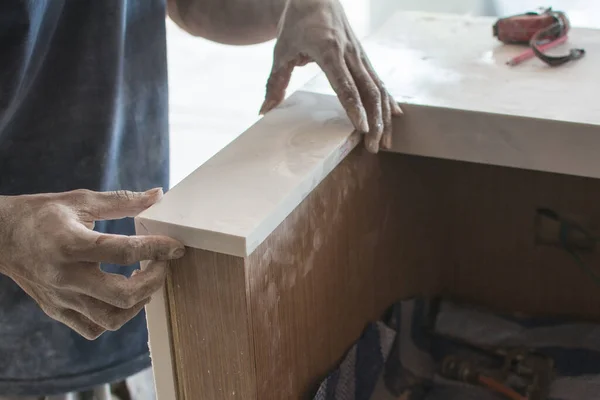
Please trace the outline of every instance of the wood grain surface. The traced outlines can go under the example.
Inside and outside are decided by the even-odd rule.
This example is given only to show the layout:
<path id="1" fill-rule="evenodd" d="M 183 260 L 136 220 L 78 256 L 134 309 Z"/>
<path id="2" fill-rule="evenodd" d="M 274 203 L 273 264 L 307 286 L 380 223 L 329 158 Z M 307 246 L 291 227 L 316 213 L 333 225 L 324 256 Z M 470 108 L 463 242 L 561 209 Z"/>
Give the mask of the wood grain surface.
<path id="1" fill-rule="evenodd" d="M 228 398 L 251 399 L 255 398 L 253 352 L 249 335 L 243 259 L 196 249 L 188 249 L 184 257 L 172 263 L 167 281 L 167 291 L 173 342 L 172 346 L 175 360 L 175 371 L 178 400 L 224 399 Z"/>
<path id="2" fill-rule="evenodd" d="M 432 225 L 437 214 L 426 208 L 422 190 L 404 191 L 404 186 L 417 187 L 422 184 L 410 170 L 402 171 L 396 169 L 392 158 L 375 156 L 365 153 L 361 146 L 340 164 L 273 233 L 248 259 L 248 273 L 256 365 L 258 399 L 285 399 L 308 398 L 316 389 L 320 381 L 360 335 L 367 323 L 376 319 L 398 298 L 424 292 L 433 292 L 438 282 L 434 267 L 441 264 L 441 254 L 434 251 L 422 251 L 431 242 L 438 242 L 442 239 Z"/>
<path id="3" fill-rule="evenodd" d="M 561 248 L 541 246 L 535 242 L 535 215 L 540 206 L 574 217 L 593 232 L 600 232 L 600 181 L 591 179 L 395 154 L 369 155 L 361 147 L 354 150 L 246 260 L 193 249 L 170 270 L 168 292 L 180 400 L 239 398 L 267 400 L 311 398 L 320 382 L 360 335 L 367 322 L 375 320 L 395 301 L 417 295 L 440 295 L 501 311 L 600 319 L 600 290 Z M 592 268 L 600 263 L 597 253 L 584 256 Z"/>

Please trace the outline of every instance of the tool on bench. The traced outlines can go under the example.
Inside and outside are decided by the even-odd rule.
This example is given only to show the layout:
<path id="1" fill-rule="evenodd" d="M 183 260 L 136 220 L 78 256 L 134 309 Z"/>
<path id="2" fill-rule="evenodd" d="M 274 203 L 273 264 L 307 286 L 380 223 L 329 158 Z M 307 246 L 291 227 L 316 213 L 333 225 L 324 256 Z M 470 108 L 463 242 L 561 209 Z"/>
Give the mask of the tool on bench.
<path id="1" fill-rule="evenodd" d="M 455 336 L 439 332 L 436 328 L 437 315 L 440 309 L 440 299 L 436 299 L 429 310 L 428 317 L 424 323 L 424 329 L 432 336 L 452 345 L 450 352 L 443 359 L 440 365 L 439 373 L 444 378 L 480 386 L 500 394 L 511 400 L 548 400 L 550 393 L 550 387 L 556 373 L 554 360 L 549 356 L 531 349 L 520 348 L 487 347 L 474 344 Z"/>
<path id="2" fill-rule="evenodd" d="M 493 391 L 504 395 L 511 400 L 527 400 L 524 396 L 512 389 L 496 378 L 490 373 L 475 365 L 471 361 L 453 356 L 447 356 L 443 361 L 440 373 L 445 378 L 470 384 L 483 386 Z"/>
<path id="3" fill-rule="evenodd" d="M 493 35 L 505 44 L 528 44 L 531 48 L 506 63 L 510 65 L 516 65 L 535 56 L 550 66 L 558 66 L 582 58 L 585 54 L 585 50 L 576 48 L 570 50 L 567 55 L 559 56 L 551 56 L 544 53 L 548 49 L 558 46 L 567 40 L 567 34 L 570 28 L 570 23 L 565 13 L 548 8 L 535 12 L 530 12 L 499 19 L 493 26 Z"/>
<path id="4" fill-rule="evenodd" d="M 496 359 L 499 363 L 494 369 L 487 365 L 481 365 L 471 360 L 453 355 L 448 356 L 443 360 L 440 372 L 443 377 L 471 384 L 479 385 L 503 395 L 512 400 L 547 400 L 549 396 L 550 386 L 554 376 L 554 363 L 551 358 L 527 349 L 496 349 L 492 350 L 484 349 L 477 349 Z M 507 383 L 513 381 L 512 386 Z"/>

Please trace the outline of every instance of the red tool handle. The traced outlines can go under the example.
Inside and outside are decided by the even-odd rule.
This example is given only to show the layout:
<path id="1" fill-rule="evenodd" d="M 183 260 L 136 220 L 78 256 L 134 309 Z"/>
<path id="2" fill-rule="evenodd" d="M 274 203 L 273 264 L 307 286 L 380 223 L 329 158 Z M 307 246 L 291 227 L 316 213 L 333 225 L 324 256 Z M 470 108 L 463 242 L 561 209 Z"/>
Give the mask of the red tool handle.
<path id="1" fill-rule="evenodd" d="M 554 15 L 547 13 L 542 14 L 532 13 L 518 15 L 499 19 L 494 26 L 494 35 L 501 41 L 508 44 L 528 44 L 537 32 L 544 30 L 555 24 L 557 20 Z"/>
<path id="2" fill-rule="evenodd" d="M 543 51 L 553 44 L 558 43 L 558 39 L 565 38 L 570 28 L 570 23 L 565 13 L 556 11 L 549 8 L 539 13 L 532 12 L 499 19 L 493 26 L 493 35 L 504 43 L 511 44 L 529 44 L 534 55 L 550 66 L 558 66 L 570 61 L 576 60 L 583 57 L 586 52 L 582 49 L 571 49 L 567 55 L 555 57 L 544 54 Z M 515 60 L 509 60 L 508 65 L 515 65 L 521 62 L 512 62 Z"/>

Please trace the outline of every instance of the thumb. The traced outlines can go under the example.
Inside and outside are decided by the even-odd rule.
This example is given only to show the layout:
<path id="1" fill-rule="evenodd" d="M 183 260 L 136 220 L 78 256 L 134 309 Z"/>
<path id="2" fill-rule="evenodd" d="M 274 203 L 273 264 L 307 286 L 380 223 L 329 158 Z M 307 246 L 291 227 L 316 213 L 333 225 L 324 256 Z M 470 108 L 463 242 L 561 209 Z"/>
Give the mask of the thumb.
<path id="1" fill-rule="evenodd" d="M 89 214 L 96 220 L 111 220 L 137 216 L 141 212 L 148 208 L 162 198 L 163 194 L 162 188 L 156 188 L 143 192 L 120 191 L 98 192 L 88 192 L 84 194 L 84 198 L 77 202 L 81 209 Z"/>
<path id="2" fill-rule="evenodd" d="M 285 93 L 290 81 L 295 64 L 294 62 L 289 62 L 276 68 L 275 63 L 268 79 L 266 87 L 266 94 L 265 99 L 261 107 L 259 114 L 263 115 L 281 103 L 285 97 Z"/>

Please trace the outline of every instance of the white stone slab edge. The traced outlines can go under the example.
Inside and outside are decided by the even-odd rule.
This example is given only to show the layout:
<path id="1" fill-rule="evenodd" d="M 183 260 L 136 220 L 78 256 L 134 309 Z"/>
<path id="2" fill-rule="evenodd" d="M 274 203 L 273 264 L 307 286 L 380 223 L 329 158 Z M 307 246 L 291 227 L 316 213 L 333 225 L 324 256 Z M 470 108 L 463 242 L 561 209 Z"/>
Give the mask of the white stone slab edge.
<path id="1" fill-rule="evenodd" d="M 272 232 L 361 141 L 361 135 L 355 132 L 343 109 L 335 96 L 306 92 L 296 92 L 277 109 L 260 120 L 174 188 L 158 203 L 136 217 L 136 224 L 146 232 L 155 235 L 165 235 L 181 241 L 185 246 L 241 257 L 249 256 Z M 238 200 L 230 201 L 248 196 L 248 204 Z M 229 201 L 215 202 L 221 196 Z M 264 161 L 254 154 L 265 154 Z M 245 168 L 252 172 L 244 177 Z"/>
<path id="2" fill-rule="evenodd" d="M 600 179 L 600 158 L 597 153 L 600 148 L 600 126 L 595 125 L 464 110 L 412 104 L 404 105 L 405 115 L 395 120 L 391 152 L 491 165 Z"/>
<path id="3" fill-rule="evenodd" d="M 169 322 L 169 314 L 167 311 L 165 287 L 164 287 L 152 296 L 151 300 L 145 307 L 149 340 L 148 344 L 152 363 L 152 369 L 154 377 L 154 382 L 157 399 L 176 399 L 175 372 L 172 357 L 172 343 Z M 136 222 L 136 232 L 139 234 L 148 234 L 144 227 L 140 225 Z M 145 269 L 149 261 L 141 261 L 141 269 Z"/>

